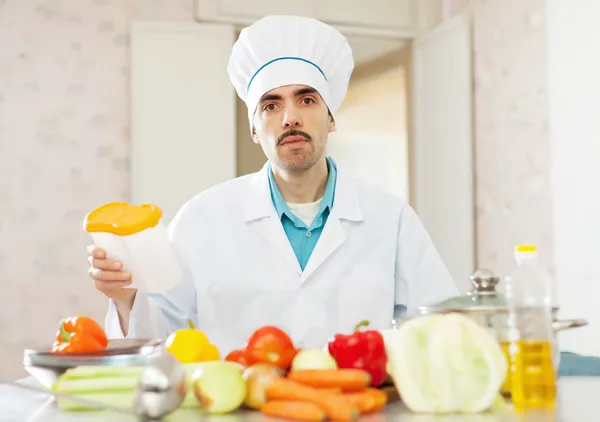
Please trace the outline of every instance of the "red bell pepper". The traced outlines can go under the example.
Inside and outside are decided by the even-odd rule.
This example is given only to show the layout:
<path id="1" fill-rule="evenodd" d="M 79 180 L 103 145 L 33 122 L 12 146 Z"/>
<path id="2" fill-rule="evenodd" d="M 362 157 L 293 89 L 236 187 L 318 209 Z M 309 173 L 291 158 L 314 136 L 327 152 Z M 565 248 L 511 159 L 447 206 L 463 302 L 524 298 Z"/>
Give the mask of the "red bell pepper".
<path id="1" fill-rule="evenodd" d="M 383 338 L 379 331 L 374 330 L 358 331 L 361 327 L 368 326 L 369 321 L 363 321 L 355 327 L 353 334 L 347 335 L 337 334 L 328 343 L 328 348 L 330 355 L 334 358 L 341 369 L 362 369 L 369 373 L 371 377 L 371 386 L 376 387 L 382 385 L 387 376 L 386 366 L 388 359 Z"/>

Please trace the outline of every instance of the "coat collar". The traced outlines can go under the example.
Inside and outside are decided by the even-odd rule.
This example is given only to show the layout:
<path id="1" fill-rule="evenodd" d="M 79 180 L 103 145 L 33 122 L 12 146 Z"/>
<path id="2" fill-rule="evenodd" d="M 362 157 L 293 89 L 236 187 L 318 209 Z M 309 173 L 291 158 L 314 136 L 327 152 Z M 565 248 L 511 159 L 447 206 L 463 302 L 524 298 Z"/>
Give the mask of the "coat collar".
<path id="1" fill-rule="evenodd" d="M 272 217 L 279 218 L 271 196 L 268 175 L 270 162 L 268 160 L 261 170 L 250 175 L 249 186 L 244 204 L 243 219 L 247 222 L 267 217 Z M 354 221 L 363 221 L 363 215 L 361 210 L 357 186 L 355 180 L 346 175 L 343 171 L 338 168 L 335 195 L 330 217 Z"/>

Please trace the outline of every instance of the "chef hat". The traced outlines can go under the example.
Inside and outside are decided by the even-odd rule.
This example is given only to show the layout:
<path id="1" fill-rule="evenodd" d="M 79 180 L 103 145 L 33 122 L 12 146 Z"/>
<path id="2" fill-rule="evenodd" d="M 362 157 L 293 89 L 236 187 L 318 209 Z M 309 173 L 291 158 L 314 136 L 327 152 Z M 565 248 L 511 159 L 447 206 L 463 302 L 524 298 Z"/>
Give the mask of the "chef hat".
<path id="1" fill-rule="evenodd" d="M 239 38 L 233 47 L 228 66 L 228 73 L 238 95 L 246 103 L 251 129 L 253 116 L 260 98 L 267 92 L 275 88 L 288 85 L 304 85 L 312 87 L 320 94 L 333 116 L 340 106 L 346 94 L 350 77 L 354 67 L 352 51 L 345 37 L 333 27 L 314 19 L 296 16 L 267 16 L 241 31 Z"/>

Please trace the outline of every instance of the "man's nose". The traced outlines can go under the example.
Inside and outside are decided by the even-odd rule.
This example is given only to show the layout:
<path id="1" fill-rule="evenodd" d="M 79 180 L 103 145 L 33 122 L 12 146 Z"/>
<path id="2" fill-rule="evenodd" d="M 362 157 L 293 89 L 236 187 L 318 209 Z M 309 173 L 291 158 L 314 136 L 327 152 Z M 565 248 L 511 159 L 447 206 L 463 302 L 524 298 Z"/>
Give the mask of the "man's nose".
<path id="1" fill-rule="evenodd" d="M 291 128 L 298 127 L 302 126 L 302 121 L 299 115 L 295 109 L 291 108 L 292 109 L 287 109 L 284 114 L 284 118 L 282 124 L 283 128 Z"/>

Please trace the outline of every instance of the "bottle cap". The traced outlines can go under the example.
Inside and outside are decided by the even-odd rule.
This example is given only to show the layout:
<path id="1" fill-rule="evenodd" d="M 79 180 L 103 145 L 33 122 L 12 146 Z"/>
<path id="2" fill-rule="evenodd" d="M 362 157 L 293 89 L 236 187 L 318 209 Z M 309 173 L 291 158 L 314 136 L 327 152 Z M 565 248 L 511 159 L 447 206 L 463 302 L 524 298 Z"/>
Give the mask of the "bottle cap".
<path id="1" fill-rule="evenodd" d="M 525 260 L 533 260 L 537 259 L 538 253 L 537 255 L 537 250 L 536 246 L 532 245 L 517 245 L 514 249 L 514 258 L 517 263 L 519 263 Z"/>
<path id="2" fill-rule="evenodd" d="M 515 252 L 524 253 L 533 253 L 537 252 L 537 250 L 536 246 L 532 245 L 518 245 L 516 246 L 515 247 Z"/>

